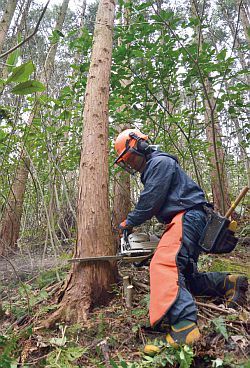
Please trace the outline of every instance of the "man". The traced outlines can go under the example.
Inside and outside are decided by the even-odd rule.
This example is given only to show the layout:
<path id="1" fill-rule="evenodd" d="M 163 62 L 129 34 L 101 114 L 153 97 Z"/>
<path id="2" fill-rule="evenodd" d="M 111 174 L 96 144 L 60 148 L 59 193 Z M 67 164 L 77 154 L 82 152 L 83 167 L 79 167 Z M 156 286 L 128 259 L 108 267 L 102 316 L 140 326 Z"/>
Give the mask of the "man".
<path id="1" fill-rule="evenodd" d="M 170 331 L 166 337 L 167 341 L 176 348 L 179 344 L 192 344 L 199 339 L 200 335 L 197 325 L 197 311 L 192 295 L 225 296 L 227 304 L 230 308 L 245 303 L 245 293 L 247 289 L 247 277 L 234 276 L 219 272 L 203 273 L 198 273 L 196 265 L 200 254 L 202 250 L 199 246 L 199 241 L 206 223 L 206 213 L 203 208 L 206 203 L 203 191 L 180 167 L 177 159 L 173 156 L 159 151 L 148 143 L 148 136 L 136 129 L 127 129 L 117 136 L 115 143 L 115 149 L 118 155 L 115 163 L 130 173 L 140 172 L 144 189 L 141 193 L 135 208 L 119 226 L 121 231 L 140 225 L 154 216 L 161 222 L 167 224 L 150 265 L 150 322 L 153 327 L 159 324 L 166 317 L 170 324 Z"/>

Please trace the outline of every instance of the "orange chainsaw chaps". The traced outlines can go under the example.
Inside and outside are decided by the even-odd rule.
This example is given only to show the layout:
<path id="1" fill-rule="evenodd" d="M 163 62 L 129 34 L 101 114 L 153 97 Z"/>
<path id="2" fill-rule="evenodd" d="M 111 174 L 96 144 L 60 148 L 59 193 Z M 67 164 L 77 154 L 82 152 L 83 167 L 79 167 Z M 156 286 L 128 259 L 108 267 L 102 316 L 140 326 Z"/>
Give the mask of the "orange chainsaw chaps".
<path id="1" fill-rule="evenodd" d="M 167 229 L 163 235 L 159 243 L 150 265 L 150 308 L 149 306 L 150 322 L 151 326 L 153 326 L 161 320 L 175 301 L 177 297 L 179 288 L 178 283 L 178 270 L 176 261 L 178 253 L 182 244 L 182 219 L 185 212 L 181 212 L 174 217 L 171 223 L 167 225 Z"/>

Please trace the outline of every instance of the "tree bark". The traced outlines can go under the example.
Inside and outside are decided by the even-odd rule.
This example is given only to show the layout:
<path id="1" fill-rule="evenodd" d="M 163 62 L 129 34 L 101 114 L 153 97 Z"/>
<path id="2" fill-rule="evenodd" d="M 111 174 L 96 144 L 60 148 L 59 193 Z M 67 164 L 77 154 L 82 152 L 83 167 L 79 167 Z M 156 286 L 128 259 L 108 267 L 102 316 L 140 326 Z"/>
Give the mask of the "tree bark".
<path id="1" fill-rule="evenodd" d="M 211 110 L 211 105 L 214 106 L 215 100 L 214 102 L 213 91 L 207 79 L 206 84 L 207 92 L 210 97 L 210 105 L 206 99 L 204 99 L 205 110 L 206 108 L 205 114 L 206 134 L 208 142 L 210 143 L 209 148 L 211 155 L 210 161 L 211 165 L 211 185 L 213 197 L 213 202 L 215 210 L 220 212 L 220 213 L 224 214 L 231 204 L 229 194 L 228 180 L 225 167 L 225 154 L 222 143 L 221 139 L 220 128 L 216 112 Z"/>
<path id="2" fill-rule="evenodd" d="M 240 158 L 241 162 L 244 162 L 245 170 L 246 168 L 247 181 L 247 185 L 250 189 L 250 159 L 246 149 L 243 144 L 244 140 L 241 127 L 240 126 L 238 118 L 234 117 L 232 119 L 234 123 L 236 130 L 236 134 L 238 139 L 240 152 Z"/>
<path id="3" fill-rule="evenodd" d="M 9 0 L 6 5 L 6 7 L 1 20 L 0 21 L 0 53 L 1 55 L 4 45 L 7 35 L 8 30 L 10 26 L 17 4 L 18 0 Z"/>
<path id="4" fill-rule="evenodd" d="M 45 61 L 43 73 L 42 71 L 41 76 L 41 80 L 45 83 L 49 84 L 51 75 L 52 75 L 53 70 L 55 62 L 55 57 L 57 50 L 58 46 L 58 42 L 55 43 L 50 45 L 50 47 Z M 60 31 L 62 30 L 68 8 L 69 0 L 64 0 L 61 6 L 59 14 L 56 22 L 55 29 L 56 30 Z"/>
<path id="5" fill-rule="evenodd" d="M 246 40 L 248 44 L 249 46 L 250 44 L 250 33 L 249 35 L 250 29 L 250 25 L 249 18 L 247 10 L 247 1 L 237 0 L 237 3 L 240 8 L 239 10 L 240 12 L 240 18 L 245 36 Z"/>
<path id="6" fill-rule="evenodd" d="M 20 163 L 14 184 L 13 185 L 10 192 L 7 205 L 4 213 L 4 217 L 1 224 L 0 235 L 0 255 L 3 255 L 9 251 L 16 247 L 20 229 L 21 220 L 23 209 L 23 205 L 25 190 L 25 184 L 27 180 L 29 171 L 29 160 L 25 159 Z"/>
<path id="7" fill-rule="evenodd" d="M 114 180 L 114 186 L 113 209 L 113 215 L 112 222 L 114 229 L 117 229 L 118 225 L 126 218 L 131 209 L 131 203 L 130 182 L 130 178 L 128 173 L 124 172 L 118 172 L 115 177 Z"/>
<path id="8" fill-rule="evenodd" d="M 131 209 L 131 204 L 130 181 L 130 177 L 128 173 L 124 171 L 118 171 L 114 178 L 114 189 L 113 206 L 112 221 L 113 229 L 116 230 L 121 222 L 126 218 L 128 214 Z M 128 8 L 124 7 L 123 12 L 123 25 L 129 27 L 129 21 L 130 17 Z M 121 80 L 121 84 L 124 88 L 129 85 L 131 81 L 127 79 L 123 79 L 125 80 Z M 126 125 L 119 126 L 118 133 L 125 129 L 132 128 L 130 124 Z M 120 237 L 115 231 L 117 248 L 119 248 Z M 124 103 L 117 111 L 122 111 L 126 109 L 126 105 Z M 124 4 L 128 3 L 128 0 L 124 0 Z M 122 42 L 118 39 L 118 46 Z M 123 96 L 120 97 L 123 99 Z"/>
<path id="9" fill-rule="evenodd" d="M 210 143 L 209 148 L 211 155 L 210 161 L 211 165 L 211 185 L 213 197 L 213 202 L 215 210 L 223 214 L 225 213 L 230 206 L 229 188 L 226 170 L 225 167 L 225 154 L 222 143 L 221 136 L 221 129 L 219 123 L 217 114 L 215 110 L 215 101 L 213 88 L 208 78 L 205 76 L 202 82 L 204 93 L 205 120 L 206 128 L 206 134 L 208 142 Z M 204 41 L 203 39 L 202 28 L 197 27 L 195 36 L 197 41 L 197 51 L 198 57 Z M 196 0 L 191 0 L 191 10 L 192 16 L 198 17 L 201 22 L 204 15 L 200 16 Z"/>
<path id="10" fill-rule="evenodd" d="M 108 106 L 112 48 L 112 39 L 115 5 L 114 0 L 100 0 L 96 20 L 91 61 L 85 96 L 84 117 L 84 128 L 82 140 L 82 150 L 80 166 L 77 228 L 78 232 L 75 253 L 75 257 L 100 256 L 114 254 L 114 242 L 112 237 L 108 190 Z M 87 320 L 88 313 L 94 305 L 106 303 L 110 298 L 111 285 L 116 281 L 117 267 L 106 261 L 85 263 L 74 263 L 71 270 L 64 290 L 59 308 L 44 324 L 49 326 L 59 320 L 82 323 Z"/>
<path id="11" fill-rule="evenodd" d="M 232 39 L 235 40 L 235 50 L 238 56 L 243 69 L 247 69 L 248 68 L 248 64 L 245 57 L 244 53 L 240 50 L 241 45 L 241 41 L 239 35 L 239 33 L 236 28 L 233 20 L 234 20 L 227 7 L 223 0 L 222 2 L 221 0 L 220 4 L 219 4 L 223 14 L 231 33 Z M 243 77 L 246 78 L 246 83 L 250 85 L 250 77 L 248 74 Z"/>

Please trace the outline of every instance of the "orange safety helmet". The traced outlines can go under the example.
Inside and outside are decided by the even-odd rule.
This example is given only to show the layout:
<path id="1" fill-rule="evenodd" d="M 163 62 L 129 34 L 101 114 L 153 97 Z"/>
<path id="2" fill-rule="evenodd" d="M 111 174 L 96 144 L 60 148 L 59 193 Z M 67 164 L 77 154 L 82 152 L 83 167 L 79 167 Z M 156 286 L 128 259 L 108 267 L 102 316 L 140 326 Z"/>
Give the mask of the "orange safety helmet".
<path id="1" fill-rule="evenodd" d="M 148 136 L 142 133 L 137 129 L 126 129 L 118 135 L 117 139 L 116 139 L 114 147 L 118 155 L 117 159 L 115 160 L 114 164 L 117 164 L 129 172 L 133 174 L 136 170 L 130 167 L 128 167 L 128 162 L 131 158 L 132 155 L 137 155 L 143 157 L 144 157 L 143 153 L 142 153 L 136 149 L 137 147 L 138 142 L 148 141 Z M 148 146 L 146 143 L 145 144 Z"/>

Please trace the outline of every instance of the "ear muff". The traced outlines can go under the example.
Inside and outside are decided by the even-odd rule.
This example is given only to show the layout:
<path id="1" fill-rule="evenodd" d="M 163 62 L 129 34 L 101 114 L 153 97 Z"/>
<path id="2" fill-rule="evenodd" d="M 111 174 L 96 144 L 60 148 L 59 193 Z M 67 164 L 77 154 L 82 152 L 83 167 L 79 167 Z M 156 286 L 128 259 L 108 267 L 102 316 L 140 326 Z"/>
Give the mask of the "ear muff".
<path id="1" fill-rule="evenodd" d="M 144 154 L 144 152 L 145 154 L 147 150 L 149 146 L 149 145 L 145 140 L 141 139 L 137 142 L 137 146 L 136 148 L 139 152 Z"/>

